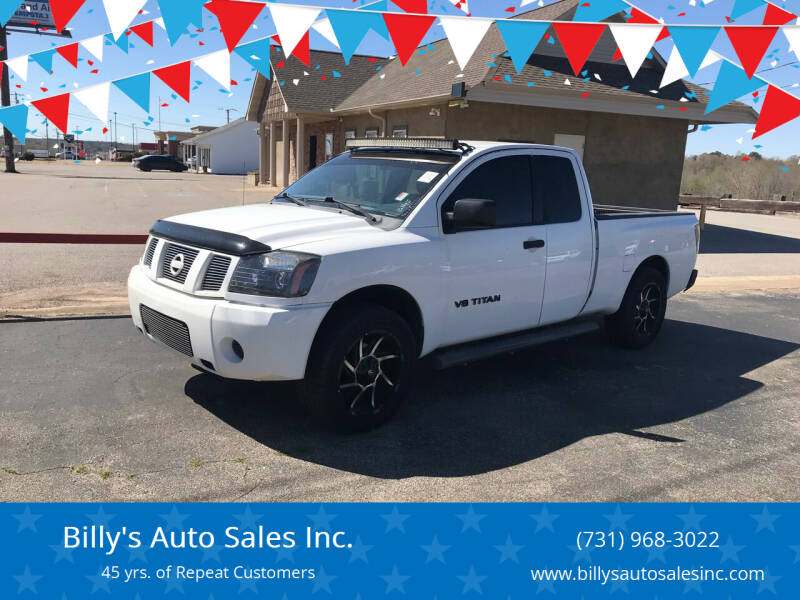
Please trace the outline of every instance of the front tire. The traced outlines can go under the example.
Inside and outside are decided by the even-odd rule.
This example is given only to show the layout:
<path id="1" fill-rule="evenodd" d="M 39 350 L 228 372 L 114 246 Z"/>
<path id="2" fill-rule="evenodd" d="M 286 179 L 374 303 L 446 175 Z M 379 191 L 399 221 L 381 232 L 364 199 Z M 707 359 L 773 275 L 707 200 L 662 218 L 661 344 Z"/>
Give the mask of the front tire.
<path id="1" fill-rule="evenodd" d="M 665 276 L 655 268 L 645 267 L 636 272 L 627 289 L 619 310 L 605 319 L 606 327 L 612 342 L 622 347 L 632 349 L 643 348 L 655 340 L 662 326 L 666 310 L 667 296 L 667 286 Z"/>
<path id="2" fill-rule="evenodd" d="M 388 421 L 398 410 L 410 386 L 416 354 L 416 342 L 406 322 L 396 313 L 383 307 L 369 304 L 357 304 L 338 309 L 323 326 L 313 345 L 301 391 L 306 405 L 314 417 L 328 426 L 345 433 L 350 433 L 370 430 Z"/>

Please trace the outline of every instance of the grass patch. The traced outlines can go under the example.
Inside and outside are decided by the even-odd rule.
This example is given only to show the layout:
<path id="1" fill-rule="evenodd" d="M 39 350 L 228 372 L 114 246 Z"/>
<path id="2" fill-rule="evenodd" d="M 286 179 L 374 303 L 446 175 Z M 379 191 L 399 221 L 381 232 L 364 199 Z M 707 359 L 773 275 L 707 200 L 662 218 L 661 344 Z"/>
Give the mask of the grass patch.
<path id="1" fill-rule="evenodd" d="M 246 462 L 246 458 L 240 457 L 238 457 L 234 459 L 234 462 L 241 464 L 243 464 Z"/>
<path id="2" fill-rule="evenodd" d="M 112 476 L 112 471 L 106 469 L 102 469 L 98 474 L 101 479 L 102 480 L 106 480 Z"/>
<path id="3" fill-rule="evenodd" d="M 205 463 L 202 459 L 196 458 L 190 460 L 188 464 L 190 468 L 195 469 L 201 468 Z"/>
<path id="4" fill-rule="evenodd" d="M 82 465 L 72 465 L 69 467 L 72 473 L 80 475 L 88 473 L 88 468 L 84 465 L 80 464 Z"/>
<path id="5" fill-rule="evenodd" d="M 8 474 L 13 475 L 18 475 L 19 473 L 14 469 L 10 467 L 4 466 L 3 468 L 2 466 L 2 471 Z"/>
<path id="6" fill-rule="evenodd" d="M 132 480 L 136 478 L 138 474 L 134 473 L 127 473 L 125 476 L 127 479 Z"/>

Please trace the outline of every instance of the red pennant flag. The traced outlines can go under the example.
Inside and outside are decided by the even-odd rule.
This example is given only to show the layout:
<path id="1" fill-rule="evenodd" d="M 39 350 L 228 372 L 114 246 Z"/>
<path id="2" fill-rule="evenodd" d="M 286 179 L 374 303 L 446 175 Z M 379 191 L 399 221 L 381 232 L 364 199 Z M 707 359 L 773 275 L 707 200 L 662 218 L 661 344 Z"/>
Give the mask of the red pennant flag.
<path id="1" fill-rule="evenodd" d="M 764 25 L 774 25 L 778 26 L 786 24 L 793 20 L 798 18 L 798 16 L 792 13 L 782 9 L 775 5 L 768 3 L 763 22 Z"/>
<path id="2" fill-rule="evenodd" d="M 76 13 L 82 6 L 86 0 L 50 0 L 50 9 L 56 30 L 59 34 Z"/>
<path id="3" fill-rule="evenodd" d="M 153 73 L 181 97 L 187 102 L 190 102 L 191 76 L 191 60 L 181 63 L 152 71 Z"/>
<path id="4" fill-rule="evenodd" d="M 310 67 L 310 38 L 308 30 L 295 48 L 290 54 L 295 57 L 308 67 Z M 270 37 L 279 45 L 282 45 L 279 37 L 277 34 Z"/>
<path id="5" fill-rule="evenodd" d="M 153 48 L 153 22 L 152 21 L 129 27 L 131 28 L 129 29 L 134 33 L 146 43 Z"/>
<path id="6" fill-rule="evenodd" d="M 265 3 L 236 0 L 213 0 L 203 6 L 217 16 L 225 40 L 230 53 L 233 50 L 255 20 L 264 7 Z"/>
<path id="7" fill-rule="evenodd" d="M 774 86 L 770 85 L 768 88 L 753 135 L 753 139 L 778 127 L 800 116 L 800 99 Z"/>
<path id="8" fill-rule="evenodd" d="M 623 57 L 619 47 L 618 46 L 615 51 L 615 53 L 612 59 L 612 62 L 615 62 Z"/>
<path id="9" fill-rule="evenodd" d="M 427 0 L 392 0 L 397 6 L 407 13 L 428 14 Z"/>
<path id="10" fill-rule="evenodd" d="M 776 34 L 778 27 L 751 27 L 747 26 L 731 27 L 726 26 L 725 30 L 748 77 L 752 77 Z"/>
<path id="11" fill-rule="evenodd" d="M 79 43 L 74 43 L 70 44 L 56 48 L 57 53 L 70 63 L 73 67 L 78 68 L 78 59 Z"/>
<path id="12" fill-rule="evenodd" d="M 604 24 L 600 24 L 573 22 L 553 23 L 553 27 L 564 50 L 576 76 L 580 72 L 606 27 Z"/>
<path id="13" fill-rule="evenodd" d="M 382 13 L 402 66 L 404 67 L 434 22 L 436 17 L 432 16 L 412 15 L 400 13 Z"/>
<path id="14" fill-rule="evenodd" d="M 658 24 L 659 21 L 640 10 L 634 7 L 631 12 L 631 17 L 626 21 L 627 23 L 646 24 Z M 660 41 L 670 36 L 668 29 L 665 25 L 661 31 L 656 41 Z M 617 60 L 622 57 L 621 53 L 617 50 L 616 58 L 613 59 L 613 61 Z"/>
<path id="15" fill-rule="evenodd" d="M 629 23 L 648 24 L 657 24 L 660 22 L 656 19 L 648 15 L 639 9 L 634 7 L 633 6 L 631 13 L 631 17 L 625 21 Z"/>
<path id="16" fill-rule="evenodd" d="M 70 98 L 70 92 L 56 96 L 42 99 L 31 102 L 55 127 L 65 134 L 67 133 Z"/>

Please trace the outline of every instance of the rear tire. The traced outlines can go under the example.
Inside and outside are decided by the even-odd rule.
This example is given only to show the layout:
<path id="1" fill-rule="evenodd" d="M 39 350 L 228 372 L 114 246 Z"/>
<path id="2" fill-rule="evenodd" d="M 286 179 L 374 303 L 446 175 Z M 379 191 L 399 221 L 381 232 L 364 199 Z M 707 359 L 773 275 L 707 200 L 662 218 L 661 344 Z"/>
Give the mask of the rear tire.
<path id="1" fill-rule="evenodd" d="M 409 327 L 397 313 L 380 306 L 369 304 L 352 304 L 337 310 L 318 334 L 311 351 L 304 381 L 300 387 L 304 403 L 314 417 L 327 426 L 345 433 L 351 433 L 370 430 L 388 421 L 398 410 L 410 386 L 416 355 L 416 343 Z"/>
<path id="2" fill-rule="evenodd" d="M 655 268 L 645 267 L 637 271 L 630 282 L 618 311 L 605 319 L 606 329 L 612 342 L 617 345 L 625 348 L 636 349 L 645 347 L 655 339 L 660 331 L 665 315 L 667 299 L 667 288 L 665 276 Z"/>

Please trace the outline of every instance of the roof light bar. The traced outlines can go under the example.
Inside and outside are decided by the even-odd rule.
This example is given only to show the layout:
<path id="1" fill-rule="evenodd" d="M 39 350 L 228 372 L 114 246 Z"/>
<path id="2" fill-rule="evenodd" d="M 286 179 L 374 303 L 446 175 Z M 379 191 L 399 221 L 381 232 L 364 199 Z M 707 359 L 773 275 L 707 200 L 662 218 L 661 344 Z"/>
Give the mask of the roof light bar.
<path id="1" fill-rule="evenodd" d="M 463 151 L 463 146 L 458 140 L 452 139 L 420 138 L 407 137 L 409 138 L 355 138 L 346 140 L 346 149 L 380 148 L 393 149 L 423 149 L 438 150 Z"/>

